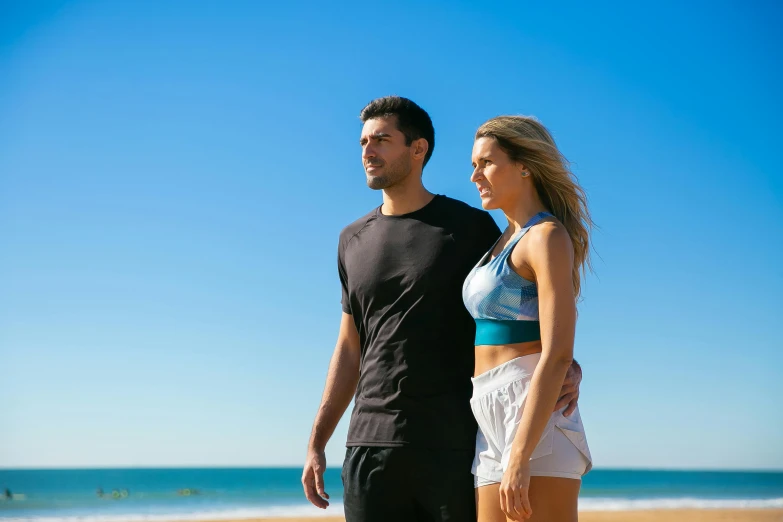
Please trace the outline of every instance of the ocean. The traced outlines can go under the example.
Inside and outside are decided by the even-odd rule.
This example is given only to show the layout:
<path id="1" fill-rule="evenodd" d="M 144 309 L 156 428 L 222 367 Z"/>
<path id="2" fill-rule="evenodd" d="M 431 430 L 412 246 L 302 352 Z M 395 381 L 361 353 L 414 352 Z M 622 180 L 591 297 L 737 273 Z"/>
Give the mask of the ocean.
<path id="1" fill-rule="evenodd" d="M 0 470 L 0 522 L 62 522 L 204 520 L 274 516 L 333 516 L 342 514 L 340 468 L 328 468 L 325 477 L 326 490 L 332 498 L 332 505 L 325 511 L 309 506 L 302 493 L 299 468 L 189 468 L 181 469 L 11 470 Z M 599 469 L 591 471 L 584 479 L 580 499 L 580 510 L 622 510 L 652 508 L 783 508 L 783 472 L 660 471 Z M 2 499 L 5 487 L 10 491 L 11 499 Z"/>

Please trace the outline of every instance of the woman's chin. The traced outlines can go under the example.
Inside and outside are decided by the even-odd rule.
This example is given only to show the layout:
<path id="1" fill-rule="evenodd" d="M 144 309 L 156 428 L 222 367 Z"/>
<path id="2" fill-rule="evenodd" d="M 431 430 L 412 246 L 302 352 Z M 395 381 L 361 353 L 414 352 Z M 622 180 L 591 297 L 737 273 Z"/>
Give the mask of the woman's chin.
<path id="1" fill-rule="evenodd" d="M 493 197 L 491 196 L 482 196 L 481 199 L 482 208 L 486 210 L 493 210 L 499 208 L 495 202 Z"/>

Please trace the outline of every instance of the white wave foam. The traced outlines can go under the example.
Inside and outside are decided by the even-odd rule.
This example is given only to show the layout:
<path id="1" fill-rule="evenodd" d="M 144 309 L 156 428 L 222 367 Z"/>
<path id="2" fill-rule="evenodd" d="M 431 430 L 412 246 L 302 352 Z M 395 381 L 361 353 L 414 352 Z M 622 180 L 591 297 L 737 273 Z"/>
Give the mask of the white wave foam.
<path id="1" fill-rule="evenodd" d="M 625 511 L 671 509 L 760 509 L 783 508 L 783 498 L 765 499 L 714 499 L 692 498 L 666 498 L 642 499 L 594 498 L 579 498 L 579 511 Z"/>
<path id="2" fill-rule="evenodd" d="M 287 505 L 271 506 L 260 508 L 243 508 L 220 510 L 202 510 L 197 512 L 181 513 L 137 514 L 89 515 L 83 516 L 39 517 L 0 518 L 0 522 L 166 522 L 236 520 L 266 518 L 296 518 L 335 517 L 343 515 L 343 505 L 339 503 L 332 503 L 325 511 L 310 505 Z"/>
<path id="3" fill-rule="evenodd" d="M 10 518 L 0 517 L 0 522 L 169 522 L 235 520 L 265 518 L 328 517 L 343 516 L 343 506 L 339 503 L 334 503 L 325 511 L 309 505 L 284 505 L 253 508 L 222 510 L 206 510 L 188 513 L 148 514 L 127 514 L 49 517 L 26 517 Z M 783 508 L 783 498 L 765 499 L 711 499 L 689 498 L 626 499 L 610 498 L 581 498 L 579 504 L 579 511 L 625 511 L 671 509 L 762 509 Z"/>

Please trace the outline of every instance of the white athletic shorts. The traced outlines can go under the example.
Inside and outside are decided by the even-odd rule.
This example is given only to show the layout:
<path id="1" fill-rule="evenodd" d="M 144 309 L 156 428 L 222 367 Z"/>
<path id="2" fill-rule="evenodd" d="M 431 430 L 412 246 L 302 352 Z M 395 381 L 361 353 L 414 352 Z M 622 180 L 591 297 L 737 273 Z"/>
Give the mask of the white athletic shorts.
<path id="1" fill-rule="evenodd" d="M 472 469 L 477 487 L 500 482 L 508 465 L 512 443 L 518 428 L 535 368 L 541 357 L 539 353 L 516 358 L 490 370 L 472 379 L 474 388 L 471 406 L 479 426 L 474 460 Z M 593 466 L 578 408 L 568 417 L 562 416 L 562 410 L 553 413 L 542 437 L 531 456 L 530 467 L 532 476 L 560 477 L 580 480 Z"/>

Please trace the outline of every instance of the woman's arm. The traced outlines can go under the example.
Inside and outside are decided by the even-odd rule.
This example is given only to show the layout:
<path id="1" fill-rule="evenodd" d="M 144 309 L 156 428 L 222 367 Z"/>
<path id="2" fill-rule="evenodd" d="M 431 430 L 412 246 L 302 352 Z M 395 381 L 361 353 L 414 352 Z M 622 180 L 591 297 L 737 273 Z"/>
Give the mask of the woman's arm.
<path id="1" fill-rule="evenodd" d="M 538 291 L 542 352 L 541 358 L 534 372 L 519 427 L 512 445 L 509 465 L 501 484 L 501 499 L 505 499 L 506 514 L 520 516 L 516 513 L 529 512 L 527 489 L 529 485 L 529 460 L 547 425 L 559 397 L 565 376 L 572 363 L 576 316 L 576 305 L 572 278 L 573 260 L 573 247 L 566 230 L 558 223 L 546 222 L 530 230 L 524 254 L 524 261 L 534 273 Z"/>
<path id="2" fill-rule="evenodd" d="M 526 250 L 526 262 L 535 274 L 538 291 L 540 328 L 541 332 L 542 356 L 534 372 L 519 428 L 512 446 L 512 459 L 528 460 L 539 441 L 557 403 L 566 373 L 572 362 L 576 317 L 576 305 L 572 278 L 573 262 L 573 247 L 567 232 L 563 227 L 555 223 L 547 222 L 530 230 L 531 237 Z"/>

